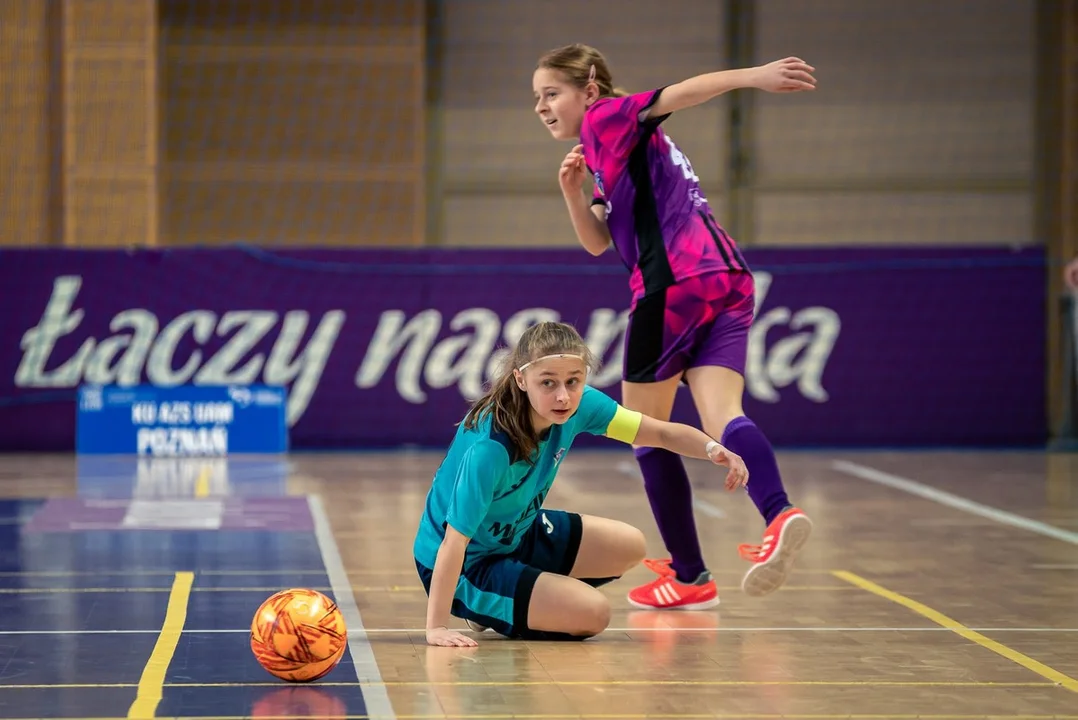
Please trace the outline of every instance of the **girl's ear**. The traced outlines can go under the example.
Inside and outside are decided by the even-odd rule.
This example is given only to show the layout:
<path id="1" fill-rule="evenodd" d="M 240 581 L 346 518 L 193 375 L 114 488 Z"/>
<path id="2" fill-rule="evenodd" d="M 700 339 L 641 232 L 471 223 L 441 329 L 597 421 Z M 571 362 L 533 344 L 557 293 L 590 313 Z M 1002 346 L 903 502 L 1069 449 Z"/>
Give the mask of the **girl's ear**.
<path id="1" fill-rule="evenodd" d="M 526 385 L 525 385 L 522 373 L 518 370 L 514 368 L 513 372 L 518 388 L 522 391 L 526 391 Z"/>
<path id="2" fill-rule="evenodd" d="M 585 88 L 585 104 L 589 107 L 599 98 L 600 90 L 596 82 L 590 80 Z"/>

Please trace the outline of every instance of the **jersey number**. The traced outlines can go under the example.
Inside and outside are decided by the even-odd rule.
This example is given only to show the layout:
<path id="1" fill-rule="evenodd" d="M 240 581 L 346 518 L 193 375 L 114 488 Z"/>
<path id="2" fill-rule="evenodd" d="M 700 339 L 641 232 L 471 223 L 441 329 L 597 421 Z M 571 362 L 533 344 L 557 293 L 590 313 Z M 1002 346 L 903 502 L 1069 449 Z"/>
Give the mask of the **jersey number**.
<path id="1" fill-rule="evenodd" d="M 699 181 L 698 177 L 695 173 L 688 159 L 676 146 L 673 141 L 668 135 L 664 135 L 666 141 L 669 147 L 671 159 L 674 165 L 680 168 L 685 179 L 695 182 Z"/>
<path id="2" fill-rule="evenodd" d="M 689 160 L 676 146 L 673 141 L 668 135 L 663 135 L 668 146 L 672 163 L 681 170 L 684 178 L 698 184 L 699 180 L 693 169 Z M 612 203 L 606 199 L 604 194 L 603 198 L 606 211 L 606 217 L 610 216 L 612 212 Z"/>

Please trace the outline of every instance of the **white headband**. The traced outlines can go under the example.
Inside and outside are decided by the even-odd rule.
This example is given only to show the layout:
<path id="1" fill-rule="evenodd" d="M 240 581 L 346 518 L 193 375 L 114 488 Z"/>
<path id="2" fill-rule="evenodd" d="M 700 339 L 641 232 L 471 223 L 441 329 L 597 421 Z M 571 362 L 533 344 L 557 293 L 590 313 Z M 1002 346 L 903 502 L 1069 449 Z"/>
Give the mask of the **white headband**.
<path id="1" fill-rule="evenodd" d="M 542 361 L 550 359 L 572 358 L 584 361 L 582 356 L 574 354 L 553 354 L 544 356 L 528 362 L 516 369 L 522 373 L 529 366 Z"/>

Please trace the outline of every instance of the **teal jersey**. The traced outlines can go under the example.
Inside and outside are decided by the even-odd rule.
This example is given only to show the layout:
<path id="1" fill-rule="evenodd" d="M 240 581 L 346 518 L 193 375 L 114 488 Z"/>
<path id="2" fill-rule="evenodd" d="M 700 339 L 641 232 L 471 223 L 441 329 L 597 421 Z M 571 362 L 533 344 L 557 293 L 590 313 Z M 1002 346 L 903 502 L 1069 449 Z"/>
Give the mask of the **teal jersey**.
<path id="1" fill-rule="evenodd" d="M 447 524 L 470 539 L 466 550 L 465 567 L 484 556 L 510 553 L 515 550 L 541 508 L 555 477 L 559 465 L 577 434 L 603 435 L 629 443 L 634 441 L 641 415 L 627 410 L 601 391 L 586 385 L 577 411 L 564 423 L 552 426 L 540 441 L 534 463 L 511 462 L 512 452 L 507 435 L 492 426 L 491 415 L 486 415 L 471 431 L 461 424 L 443 461 L 435 473 L 413 547 L 415 559 L 432 570 Z"/>

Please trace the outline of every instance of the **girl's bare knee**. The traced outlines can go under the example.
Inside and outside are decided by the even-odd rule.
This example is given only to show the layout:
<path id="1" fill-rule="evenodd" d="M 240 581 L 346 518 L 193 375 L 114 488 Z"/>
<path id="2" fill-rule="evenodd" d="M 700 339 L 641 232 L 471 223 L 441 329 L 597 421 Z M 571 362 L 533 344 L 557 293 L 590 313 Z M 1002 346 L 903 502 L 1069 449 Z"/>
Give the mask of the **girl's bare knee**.
<path id="1" fill-rule="evenodd" d="M 607 598 L 596 589 L 580 609 L 578 621 L 579 626 L 574 634 L 588 637 L 600 634 L 609 626 L 612 612 L 610 604 Z"/>

